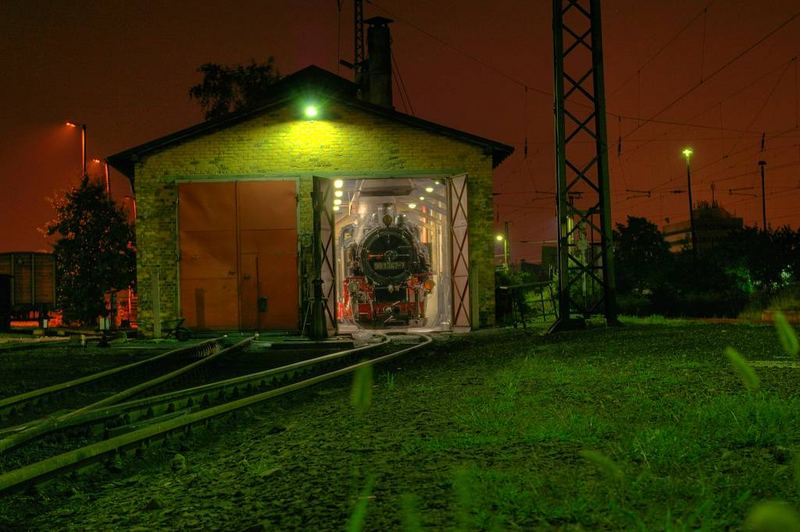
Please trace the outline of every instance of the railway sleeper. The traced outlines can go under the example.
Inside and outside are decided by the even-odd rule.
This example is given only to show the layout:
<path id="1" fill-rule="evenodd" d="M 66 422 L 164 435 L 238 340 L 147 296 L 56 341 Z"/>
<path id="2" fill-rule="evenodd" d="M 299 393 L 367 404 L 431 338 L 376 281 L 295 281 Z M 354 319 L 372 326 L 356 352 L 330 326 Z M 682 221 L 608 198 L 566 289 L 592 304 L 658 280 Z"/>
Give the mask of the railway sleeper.
<path id="1" fill-rule="evenodd" d="M 185 410 L 175 410 L 166 414 L 150 419 L 121 426 L 110 429 L 104 434 L 105 438 L 103 439 L 107 439 L 138 430 L 146 427 L 155 424 L 182 416 L 191 412 L 187 409 Z"/>

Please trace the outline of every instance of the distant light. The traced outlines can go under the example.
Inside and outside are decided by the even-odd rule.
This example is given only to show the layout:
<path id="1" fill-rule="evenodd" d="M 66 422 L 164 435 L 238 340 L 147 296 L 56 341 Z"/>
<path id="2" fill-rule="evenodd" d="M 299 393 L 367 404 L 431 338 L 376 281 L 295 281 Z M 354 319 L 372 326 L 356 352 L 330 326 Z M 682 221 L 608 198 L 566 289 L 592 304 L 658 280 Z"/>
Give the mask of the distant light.
<path id="1" fill-rule="evenodd" d="M 434 188 L 429 186 L 430 187 L 426 187 L 425 190 L 428 193 L 432 193 L 434 190 Z"/>
<path id="2" fill-rule="evenodd" d="M 425 197 L 423 196 L 419 196 L 419 200 L 422 201 L 426 200 L 425 199 Z"/>
<path id="3" fill-rule="evenodd" d="M 304 109 L 304 114 L 306 118 L 313 118 L 317 117 L 319 113 L 319 108 L 315 105 L 307 105 Z"/>
<path id="4" fill-rule="evenodd" d="M 341 190 L 335 190 L 334 194 L 335 196 L 335 197 L 339 198 L 343 196 L 343 191 Z"/>
<path id="5" fill-rule="evenodd" d="M 496 240 L 498 241 L 502 241 L 504 240 L 504 236 L 501 234 L 497 234 L 496 236 Z"/>
<path id="6" fill-rule="evenodd" d="M 334 205 L 333 207 L 333 211 L 335 211 L 335 212 L 340 210 L 340 207 L 338 205 Z"/>
<path id="7" fill-rule="evenodd" d="M 692 148 L 688 147 L 687 147 L 682 150 L 682 153 L 687 160 L 690 158 L 693 153 L 693 152 Z"/>
<path id="8" fill-rule="evenodd" d="M 439 185 L 440 183 L 441 182 L 437 180 L 435 181 L 434 182 L 435 185 Z"/>
<path id="9" fill-rule="evenodd" d="M 337 198 L 333 200 L 334 205 L 337 206 L 342 204 L 342 200 L 338 198 Z"/>
<path id="10" fill-rule="evenodd" d="M 78 127 L 77 124 L 68 121 L 68 122 L 65 123 L 66 126 L 74 128 Z"/>
<path id="11" fill-rule="evenodd" d="M 336 179 L 334 182 L 334 187 L 338 189 L 342 188 L 343 186 L 343 180 L 339 179 Z"/>
<path id="12" fill-rule="evenodd" d="M 414 203 L 409 203 L 408 206 L 411 209 L 415 209 L 417 205 Z"/>

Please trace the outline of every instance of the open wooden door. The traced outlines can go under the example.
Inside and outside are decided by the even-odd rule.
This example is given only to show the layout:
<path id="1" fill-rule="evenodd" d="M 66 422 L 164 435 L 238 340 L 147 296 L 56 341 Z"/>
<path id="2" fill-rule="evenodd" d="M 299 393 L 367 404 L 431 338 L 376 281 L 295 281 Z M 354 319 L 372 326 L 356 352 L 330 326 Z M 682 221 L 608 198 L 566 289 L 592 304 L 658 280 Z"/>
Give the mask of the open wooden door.
<path id="1" fill-rule="evenodd" d="M 469 259 L 467 174 L 451 177 L 448 181 L 448 203 L 450 220 L 451 244 L 451 271 L 453 306 L 453 329 L 458 330 L 469 330 L 471 326 L 471 304 L 469 286 Z"/>
<path id="2" fill-rule="evenodd" d="M 335 219 L 333 209 L 333 182 L 329 179 L 314 176 L 312 197 L 314 212 L 314 242 L 315 276 L 322 281 L 321 287 L 323 302 L 323 313 L 327 334 L 336 334 L 338 330 L 337 316 L 336 312 L 337 304 L 336 276 L 335 235 Z"/>

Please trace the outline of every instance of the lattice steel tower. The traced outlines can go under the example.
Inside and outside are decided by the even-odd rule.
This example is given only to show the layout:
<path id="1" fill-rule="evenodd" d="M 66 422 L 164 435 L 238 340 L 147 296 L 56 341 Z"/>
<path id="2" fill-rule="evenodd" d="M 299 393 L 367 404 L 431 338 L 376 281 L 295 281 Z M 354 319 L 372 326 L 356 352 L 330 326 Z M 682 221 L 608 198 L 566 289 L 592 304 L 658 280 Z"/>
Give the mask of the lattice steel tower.
<path id="1" fill-rule="evenodd" d="M 600 0 L 553 0 L 554 84 L 558 234 L 558 295 L 559 317 L 551 331 L 583 325 L 585 319 L 597 315 L 604 315 L 608 324 L 617 324 L 611 217 L 606 126 Z"/>

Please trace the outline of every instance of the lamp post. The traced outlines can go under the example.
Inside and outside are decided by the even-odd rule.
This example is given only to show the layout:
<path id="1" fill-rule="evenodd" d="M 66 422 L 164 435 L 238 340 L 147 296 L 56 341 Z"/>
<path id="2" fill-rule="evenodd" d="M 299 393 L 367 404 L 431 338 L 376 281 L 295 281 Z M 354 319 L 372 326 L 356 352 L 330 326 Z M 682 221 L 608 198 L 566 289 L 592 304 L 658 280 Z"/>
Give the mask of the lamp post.
<path id="1" fill-rule="evenodd" d="M 106 192 L 107 195 L 110 196 L 110 180 L 108 163 L 96 158 L 91 161 L 97 164 L 103 164 L 104 174 L 104 180 Z"/>
<path id="2" fill-rule="evenodd" d="M 502 242 L 503 246 L 503 268 L 507 270 L 508 268 L 508 239 L 502 234 L 497 234 L 495 239 L 499 242 Z"/>
<path id="3" fill-rule="evenodd" d="M 687 187 L 689 207 L 691 243 L 693 256 L 697 257 L 697 239 L 693 209 L 690 160 L 693 151 L 689 146 L 681 150 L 686 160 L 687 176 Z"/>
<path id="4" fill-rule="evenodd" d="M 767 232 L 766 202 L 765 191 L 765 168 L 766 164 L 767 164 L 765 160 L 759 160 L 758 164 L 760 168 L 761 184 L 762 211 L 762 220 L 763 230 Z"/>
<path id="5" fill-rule="evenodd" d="M 82 175 L 83 177 L 87 176 L 87 161 L 86 157 L 87 147 L 87 128 L 86 124 L 77 124 L 73 122 L 66 122 L 66 125 L 73 128 L 76 128 L 80 127 L 81 131 L 82 157 Z"/>

